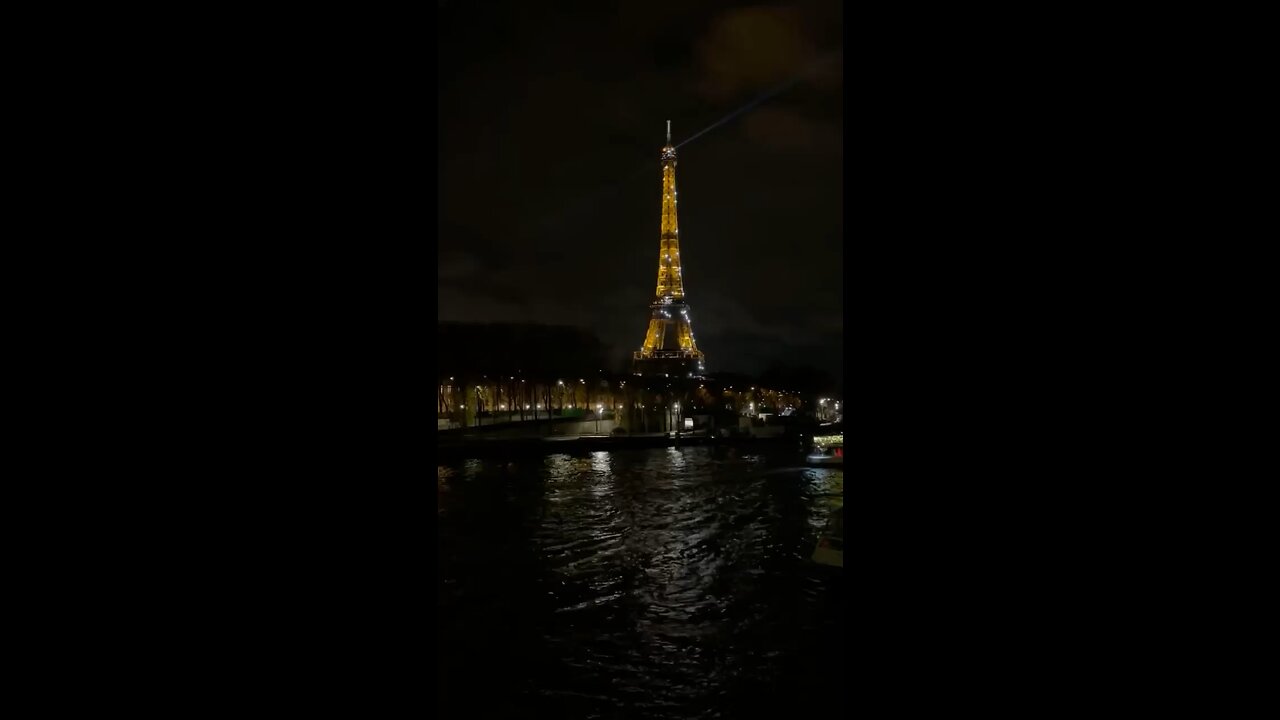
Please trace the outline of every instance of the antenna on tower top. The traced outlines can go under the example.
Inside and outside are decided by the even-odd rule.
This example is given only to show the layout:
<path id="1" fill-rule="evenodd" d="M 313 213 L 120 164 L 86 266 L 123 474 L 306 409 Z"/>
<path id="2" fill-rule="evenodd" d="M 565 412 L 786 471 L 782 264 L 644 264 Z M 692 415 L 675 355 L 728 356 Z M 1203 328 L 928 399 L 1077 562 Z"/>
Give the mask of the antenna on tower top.
<path id="1" fill-rule="evenodd" d="M 670 130 L 671 121 L 667 119 L 667 143 L 670 144 L 671 140 L 671 128 Z"/>

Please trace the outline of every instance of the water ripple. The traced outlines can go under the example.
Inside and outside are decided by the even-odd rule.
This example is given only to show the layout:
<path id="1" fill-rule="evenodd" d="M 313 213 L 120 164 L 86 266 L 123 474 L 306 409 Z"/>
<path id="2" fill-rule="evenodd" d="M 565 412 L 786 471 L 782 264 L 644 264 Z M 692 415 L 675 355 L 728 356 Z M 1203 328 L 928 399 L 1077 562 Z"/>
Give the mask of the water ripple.
<path id="1" fill-rule="evenodd" d="M 807 562 L 827 513 L 843 501 L 843 471 L 797 467 L 795 454 L 776 455 L 699 447 L 556 455 L 510 462 L 471 460 L 438 469 L 440 682 L 443 695 L 465 705 L 463 691 L 479 666 L 489 684 L 482 700 L 501 716 L 622 717 L 668 718 L 729 717 L 791 692 L 799 705 L 817 699 L 816 707 L 830 707 L 830 698 L 820 697 L 824 682 L 841 682 L 843 574 Z"/>

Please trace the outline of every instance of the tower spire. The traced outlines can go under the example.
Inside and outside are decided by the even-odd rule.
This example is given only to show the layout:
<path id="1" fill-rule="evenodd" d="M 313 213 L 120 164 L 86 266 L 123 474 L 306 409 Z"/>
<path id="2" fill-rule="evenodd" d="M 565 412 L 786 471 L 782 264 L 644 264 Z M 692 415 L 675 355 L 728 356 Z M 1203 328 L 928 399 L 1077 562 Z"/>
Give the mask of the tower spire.
<path id="1" fill-rule="evenodd" d="M 640 351 L 634 354 L 636 372 L 667 373 L 685 377 L 704 373 L 704 354 L 698 350 L 691 326 L 683 283 L 677 214 L 676 169 L 676 151 L 671 142 L 669 119 L 667 125 L 667 144 L 661 150 L 662 176 L 662 192 L 659 253 L 657 281 L 649 325 Z"/>

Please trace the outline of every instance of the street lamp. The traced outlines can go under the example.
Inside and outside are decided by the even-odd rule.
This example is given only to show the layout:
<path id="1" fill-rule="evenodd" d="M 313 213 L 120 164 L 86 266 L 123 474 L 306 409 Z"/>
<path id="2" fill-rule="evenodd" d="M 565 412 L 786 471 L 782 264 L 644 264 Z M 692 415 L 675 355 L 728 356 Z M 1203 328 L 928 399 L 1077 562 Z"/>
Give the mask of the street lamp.
<path id="1" fill-rule="evenodd" d="M 599 425 L 600 415 L 602 414 L 603 406 L 601 405 L 597 405 L 596 422 L 596 430 L 599 435 Z"/>

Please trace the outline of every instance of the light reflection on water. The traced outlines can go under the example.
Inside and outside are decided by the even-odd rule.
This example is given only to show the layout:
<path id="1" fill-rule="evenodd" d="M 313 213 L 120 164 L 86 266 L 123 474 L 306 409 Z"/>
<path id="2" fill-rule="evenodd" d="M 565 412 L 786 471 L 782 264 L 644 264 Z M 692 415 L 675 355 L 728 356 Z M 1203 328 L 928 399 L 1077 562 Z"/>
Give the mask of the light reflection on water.
<path id="1" fill-rule="evenodd" d="M 709 717 L 727 703 L 750 708 L 759 692 L 800 692 L 842 662 L 842 576 L 807 562 L 828 512 L 842 501 L 843 470 L 800 467 L 794 453 L 744 455 L 720 448 L 688 447 L 556 455 L 512 461 L 469 461 L 440 468 L 439 550 L 442 689 L 466 682 L 467 668 L 486 661 L 491 699 L 511 712 L 549 712 L 575 717 Z"/>

